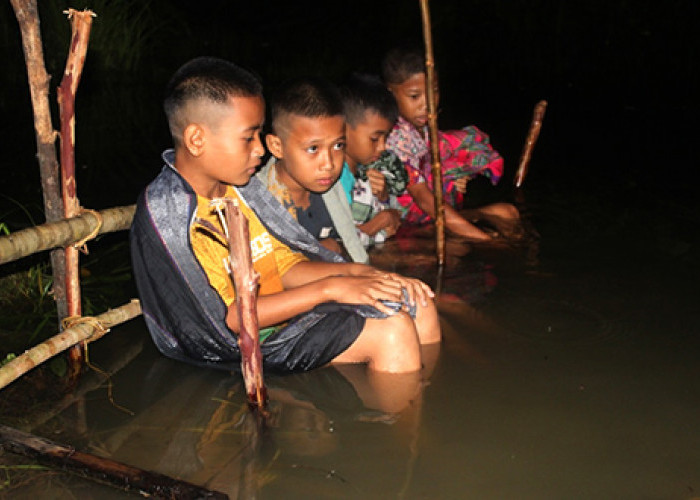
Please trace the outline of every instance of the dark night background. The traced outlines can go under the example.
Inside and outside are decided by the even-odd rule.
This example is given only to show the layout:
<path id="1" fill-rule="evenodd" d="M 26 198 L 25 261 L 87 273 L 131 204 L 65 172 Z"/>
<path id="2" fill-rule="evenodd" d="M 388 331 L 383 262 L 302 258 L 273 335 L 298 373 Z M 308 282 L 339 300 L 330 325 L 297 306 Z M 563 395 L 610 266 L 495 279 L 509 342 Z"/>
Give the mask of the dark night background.
<path id="1" fill-rule="evenodd" d="M 535 203 L 572 201 L 573 223 L 599 223 L 617 212 L 633 213 L 638 208 L 669 216 L 675 226 L 691 233 L 699 217 L 694 201 L 695 125 L 698 108 L 699 2 L 691 0 L 635 1 L 474 0 L 470 2 L 437 0 L 431 4 L 435 51 L 441 79 L 441 128 L 452 128 L 474 123 L 490 134 L 493 145 L 504 154 L 510 173 L 515 168 L 536 101 L 547 98 L 549 106 L 526 185 Z M 422 41 L 419 1 L 393 0 L 332 3 L 307 0 L 291 2 L 206 0 L 198 2 L 179 0 L 67 2 L 39 1 L 47 68 L 53 76 L 51 102 L 64 66 L 70 28 L 59 12 L 68 6 L 92 8 L 96 13 L 85 71 L 77 97 L 77 157 L 79 195 L 84 206 L 96 208 L 133 203 L 139 191 L 160 169 L 159 152 L 169 144 L 160 103 L 162 90 L 170 74 L 184 61 L 198 55 L 220 55 L 258 72 L 268 90 L 285 78 L 301 74 L 318 74 L 337 81 L 351 70 L 378 72 L 382 52 L 397 42 Z M 39 220 L 41 202 L 30 104 L 18 26 L 8 1 L 0 7 L 0 40 L 3 62 L 0 125 L 3 148 L 2 220 L 13 230 L 28 224 L 26 210 Z"/>

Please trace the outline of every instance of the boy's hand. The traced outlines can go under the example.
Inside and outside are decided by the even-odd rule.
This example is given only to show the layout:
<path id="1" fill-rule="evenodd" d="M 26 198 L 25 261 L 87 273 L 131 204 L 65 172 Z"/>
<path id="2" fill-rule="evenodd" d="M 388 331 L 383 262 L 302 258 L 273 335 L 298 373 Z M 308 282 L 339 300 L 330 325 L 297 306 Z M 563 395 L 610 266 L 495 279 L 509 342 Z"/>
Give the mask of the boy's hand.
<path id="1" fill-rule="evenodd" d="M 396 273 L 387 273 L 390 280 L 400 283 L 402 288 L 406 289 L 409 297 L 409 301 L 412 306 L 418 303 L 424 307 L 428 305 L 428 300 L 434 298 L 435 294 L 429 286 L 420 280 L 413 278 L 405 277 Z"/>
<path id="2" fill-rule="evenodd" d="M 380 301 L 384 300 L 398 302 L 402 302 L 402 286 L 399 281 L 390 279 L 384 274 L 376 273 L 370 276 L 340 276 L 327 278 L 327 285 L 325 289 L 325 295 L 328 300 L 341 303 L 370 305 L 388 315 L 391 315 L 395 312 Z"/>
<path id="3" fill-rule="evenodd" d="M 386 178 L 382 173 L 375 169 L 371 168 L 367 170 L 367 176 L 369 181 L 372 194 L 377 197 L 381 201 L 386 201 L 388 198 L 388 191 L 386 183 Z"/>
<path id="4" fill-rule="evenodd" d="M 454 185 L 456 190 L 461 193 L 466 193 L 467 184 L 469 180 L 469 178 L 465 176 L 454 181 Z"/>
<path id="5" fill-rule="evenodd" d="M 391 282 L 394 284 L 398 283 L 401 288 L 405 288 L 408 294 L 410 304 L 420 303 L 423 307 L 427 305 L 429 299 L 434 298 L 435 294 L 429 286 L 420 280 L 403 276 L 397 273 L 387 272 L 368 266 L 364 266 L 363 270 L 368 277 L 377 277 Z"/>

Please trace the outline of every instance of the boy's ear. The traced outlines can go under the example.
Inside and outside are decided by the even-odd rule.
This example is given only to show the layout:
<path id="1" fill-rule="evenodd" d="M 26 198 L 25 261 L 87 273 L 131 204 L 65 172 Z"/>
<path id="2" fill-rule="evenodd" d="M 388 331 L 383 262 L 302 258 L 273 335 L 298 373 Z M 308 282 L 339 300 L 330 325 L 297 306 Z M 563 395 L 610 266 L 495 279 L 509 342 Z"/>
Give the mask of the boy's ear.
<path id="1" fill-rule="evenodd" d="M 203 128 L 199 125 L 195 124 L 191 124 L 187 126 L 183 132 L 183 144 L 192 155 L 198 157 L 204 152 L 205 138 L 205 134 Z"/>
<path id="2" fill-rule="evenodd" d="M 280 137 L 271 133 L 267 134 L 265 138 L 267 147 L 272 155 L 279 159 L 283 159 L 283 154 L 282 141 Z"/>

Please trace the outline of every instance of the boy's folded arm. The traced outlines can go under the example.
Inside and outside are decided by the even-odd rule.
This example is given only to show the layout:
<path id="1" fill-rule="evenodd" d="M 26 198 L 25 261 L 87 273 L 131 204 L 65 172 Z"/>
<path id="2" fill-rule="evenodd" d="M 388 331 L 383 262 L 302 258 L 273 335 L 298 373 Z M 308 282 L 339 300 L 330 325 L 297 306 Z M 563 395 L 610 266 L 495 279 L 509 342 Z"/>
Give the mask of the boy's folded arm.
<path id="1" fill-rule="evenodd" d="M 385 176 L 379 171 L 375 169 L 367 169 L 367 175 L 372 193 L 376 197 L 381 201 L 388 201 L 388 188 Z"/>
<path id="2" fill-rule="evenodd" d="M 408 186 L 407 190 L 421 210 L 428 214 L 431 218 L 435 218 L 435 199 L 434 195 L 425 182 L 420 183 Z"/>
<path id="3" fill-rule="evenodd" d="M 394 209 L 388 209 L 380 212 L 367 222 L 358 226 L 361 231 L 370 236 L 373 236 L 383 229 L 387 229 L 387 235 L 389 236 L 395 234 L 400 224 L 400 216 L 398 211 Z"/>

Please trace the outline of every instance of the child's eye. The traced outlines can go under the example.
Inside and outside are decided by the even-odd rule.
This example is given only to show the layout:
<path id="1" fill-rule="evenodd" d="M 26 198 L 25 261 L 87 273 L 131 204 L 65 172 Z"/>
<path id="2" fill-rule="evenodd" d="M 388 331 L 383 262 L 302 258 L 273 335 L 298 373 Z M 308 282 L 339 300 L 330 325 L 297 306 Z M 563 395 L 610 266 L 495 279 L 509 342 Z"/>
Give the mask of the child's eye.
<path id="1" fill-rule="evenodd" d="M 378 142 L 379 141 L 379 137 L 372 136 L 371 138 L 370 136 L 370 141 L 374 143 L 374 142 Z"/>
<path id="2" fill-rule="evenodd" d="M 306 150 L 307 153 L 314 154 L 318 151 L 318 146 L 314 145 L 315 146 L 309 146 Z"/>
<path id="3" fill-rule="evenodd" d="M 345 143 L 343 142 L 339 142 L 333 145 L 333 149 L 337 151 L 340 150 L 344 150 L 345 146 Z"/>

